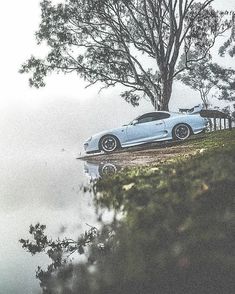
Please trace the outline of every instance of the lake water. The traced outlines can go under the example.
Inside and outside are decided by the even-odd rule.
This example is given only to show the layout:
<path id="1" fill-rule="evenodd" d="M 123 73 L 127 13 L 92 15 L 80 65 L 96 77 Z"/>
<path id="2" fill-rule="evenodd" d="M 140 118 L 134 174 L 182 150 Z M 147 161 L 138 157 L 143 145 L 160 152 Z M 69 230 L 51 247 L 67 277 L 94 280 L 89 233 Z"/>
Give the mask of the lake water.
<path id="1" fill-rule="evenodd" d="M 21 244 L 17 241 L 21 238 L 29 238 L 28 230 L 30 225 L 39 222 L 47 225 L 47 232 L 50 237 L 75 236 L 87 229 L 87 224 L 92 225 L 96 225 L 96 216 L 93 207 L 91 195 L 81 193 L 81 185 L 89 182 L 89 175 L 84 172 L 84 162 L 76 159 L 76 153 L 60 150 L 55 150 L 47 153 L 25 152 L 16 156 L 10 155 L 0 159 L 1 169 L 0 175 L 1 179 L 0 190 L 0 230 L 1 234 L 0 251 L 0 294 L 35 293 L 40 292 L 38 282 L 35 278 L 35 271 L 38 265 L 45 265 L 47 262 L 46 256 L 41 255 L 33 257 L 22 249 Z"/>
<path id="2" fill-rule="evenodd" d="M 48 261 L 44 255 L 37 255 L 33 257 L 22 249 L 18 239 L 30 237 L 28 231 L 30 224 L 40 223 L 47 225 L 46 233 L 53 238 L 68 236 L 76 236 L 88 229 L 87 224 L 92 225 L 96 224 L 96 215 L 90 195 L 81 193 L 80 189 L 81 185 L 88 183 L 90 179 L 96 177 L 100 169 L 94 165 L 90 165 L 76 159 L 82 150 L 84 140 L 93 134 L 105 129 L 119 126 L 131 120 L 138 115 L 152 109 L 150 104 L 136 109 L 119 99 L 112 99 L 108 97 L 100 99 L 84 100 L 64 99 L 48 99 L 39 105 L 33 106 L 25 104 L 1 106 L 0 127 L 0 229 L 1 236 L 0 243 L 0 294 L 25 294 L 41 292 L 35 276 L 35 272 L 38 265 L 46 265 Z M 121 110 L 114 113 L 109 110 L 113 108 Z M 113 169 L 109 165 L 108 170 Z"/>

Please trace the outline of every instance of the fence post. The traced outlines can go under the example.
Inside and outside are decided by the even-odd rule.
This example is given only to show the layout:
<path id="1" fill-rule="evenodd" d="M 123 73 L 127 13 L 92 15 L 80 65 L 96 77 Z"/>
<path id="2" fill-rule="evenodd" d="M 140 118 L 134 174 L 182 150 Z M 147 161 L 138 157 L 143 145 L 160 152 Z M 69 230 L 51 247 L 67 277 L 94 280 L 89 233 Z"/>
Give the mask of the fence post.
<path id="1" fill-rule="evenodd" d="M 214 131 L 216 131 L 216 119 L 215 115 L 213 119 L 214 123 Z"/>
<path id="2" fill-rule="evenodd" d="M 232 130 L 232 121 L 231 117 L 228 118 L 229 124 L 229 130 Z"/>
<path id="3" fill-rule="evenodd" d="M 220 117 L 220 131 L 222 128 L 222 119 Z"/>
<path id="4" fill-rule="evenodd" d="M 224 118 L 224 129 L 226 129 L 226 118 Z"/>

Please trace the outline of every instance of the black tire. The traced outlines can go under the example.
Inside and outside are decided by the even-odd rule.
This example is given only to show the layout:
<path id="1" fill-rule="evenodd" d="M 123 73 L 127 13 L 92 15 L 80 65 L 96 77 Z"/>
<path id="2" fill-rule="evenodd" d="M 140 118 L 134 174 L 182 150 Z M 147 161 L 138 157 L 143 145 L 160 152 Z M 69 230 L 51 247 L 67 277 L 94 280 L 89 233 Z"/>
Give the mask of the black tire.
<path id="1" fill-rule="evenodd" d="M 186 124 L 182 123 L 177 125 L 173 128 L 173 138 L 177 140 L 185 140 L 190 137 L 191 133 L 192 133 L 191 130 L 190 126 Z"/>
<path id="2" fill-rule="evenodd" d="M 118 149 L 120 145 L 119 141 L 115 136 L 111 135 L 107 135 L 103 137 L 102 137 L 100 141 L 100 149 L 107 153 L 109 153 L 113 152 Z"/>

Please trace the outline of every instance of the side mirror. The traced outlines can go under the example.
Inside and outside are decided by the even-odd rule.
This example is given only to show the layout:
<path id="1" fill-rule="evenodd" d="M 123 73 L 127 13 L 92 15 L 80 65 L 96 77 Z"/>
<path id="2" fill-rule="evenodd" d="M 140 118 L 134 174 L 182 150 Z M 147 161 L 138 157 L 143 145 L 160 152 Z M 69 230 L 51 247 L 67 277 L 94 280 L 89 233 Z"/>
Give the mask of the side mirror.
<path id="1" fill-rule="evenodd" d="M 138 120 L 133 120 L 132 123 L 132 125 L 134 125 L 138 124 Z"/>

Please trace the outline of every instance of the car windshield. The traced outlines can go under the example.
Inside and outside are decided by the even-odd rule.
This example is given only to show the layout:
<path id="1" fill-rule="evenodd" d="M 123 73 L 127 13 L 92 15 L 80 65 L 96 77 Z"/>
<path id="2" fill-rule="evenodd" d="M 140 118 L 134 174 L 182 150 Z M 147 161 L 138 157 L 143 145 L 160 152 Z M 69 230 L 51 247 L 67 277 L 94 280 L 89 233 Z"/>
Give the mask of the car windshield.
<path id="1" fill-rule="evenodd" d="M 139 116 L 137 117 L 131 121 L 128 125 L 134 124 L 132 123 L 137 120 L 142 116 Z"/>

